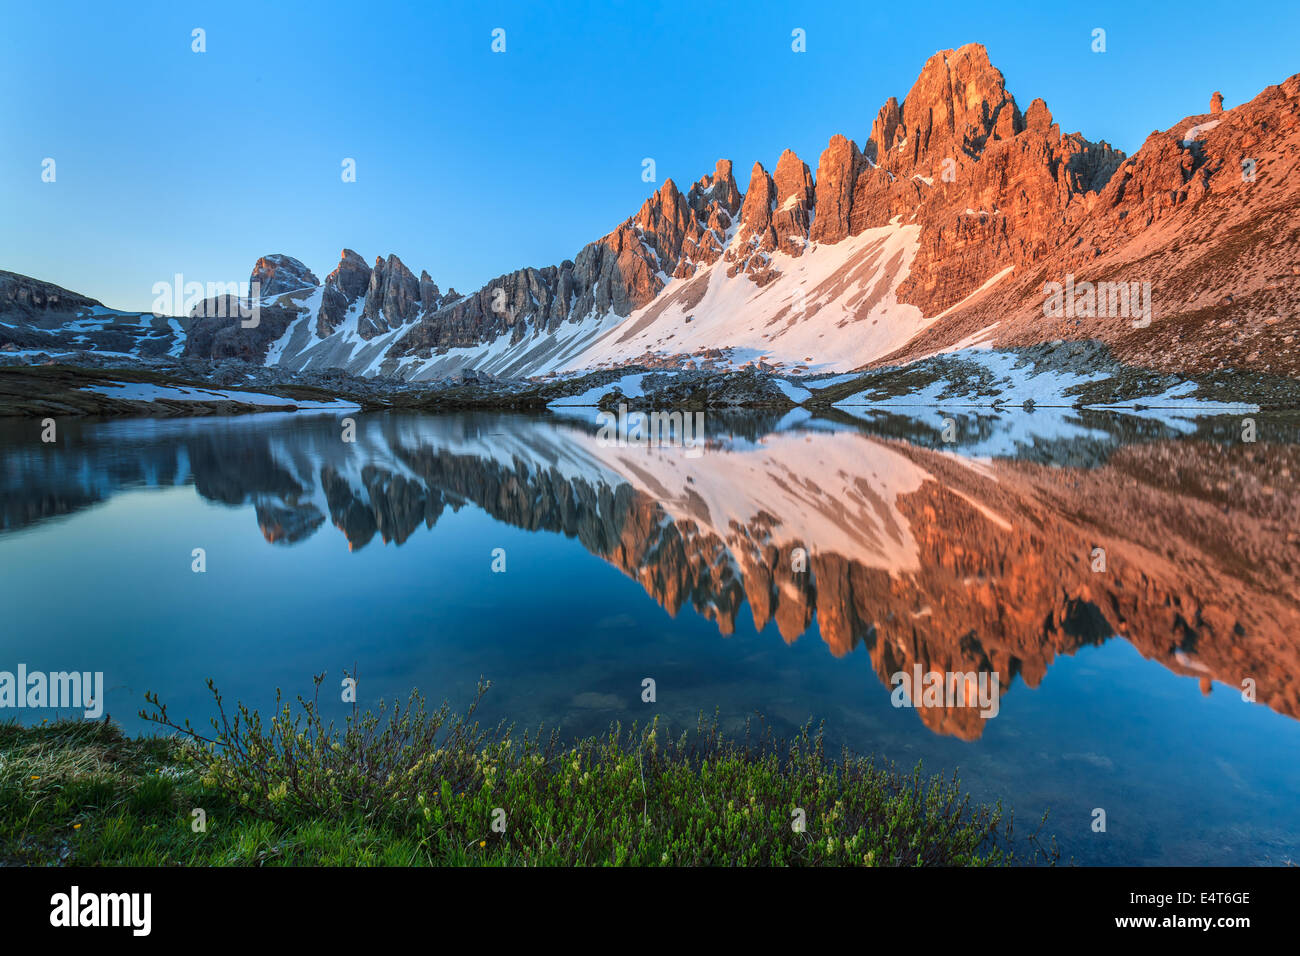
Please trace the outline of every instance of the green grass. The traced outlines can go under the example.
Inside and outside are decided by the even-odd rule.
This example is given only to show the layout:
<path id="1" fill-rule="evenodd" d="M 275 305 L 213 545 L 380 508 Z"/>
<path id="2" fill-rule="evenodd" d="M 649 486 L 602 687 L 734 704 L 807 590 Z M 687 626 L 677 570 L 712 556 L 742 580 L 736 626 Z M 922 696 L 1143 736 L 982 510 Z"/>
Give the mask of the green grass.
<path id="1" fill-rule="evenodd" d="M 243 707 L 215 722 L 212 736 L 172 723 L 160 706 L 151 717 L 177 733 L 129 739 L 112 723 L 64 721 L 34 727 L 0 724 L 0 863 L 106 865 L 441 865 L 993 865 L 1011 863 L 1011 824 L 999 808 L 975 805 L 954 780 L 901 773 L 847 753 L 830 759 L 818 734 L 803 733 L 792 741 L 729 742 L 704 721 L 691 733 L 669 738 L 658 725 L 560 744 L 556 735 L 515 737 L 506 728 L 484 731 L 467 716 L 452 718 L 446 706 L 429 714 L 415 695 L 408 706 L 352 715 L 342 729 L 323 723 L 314 702 L 300 699 L 296 714 L 286 705 L 266 723 Z M 807 823 L 801 832 L 792 825 L 797 807 Z"/>

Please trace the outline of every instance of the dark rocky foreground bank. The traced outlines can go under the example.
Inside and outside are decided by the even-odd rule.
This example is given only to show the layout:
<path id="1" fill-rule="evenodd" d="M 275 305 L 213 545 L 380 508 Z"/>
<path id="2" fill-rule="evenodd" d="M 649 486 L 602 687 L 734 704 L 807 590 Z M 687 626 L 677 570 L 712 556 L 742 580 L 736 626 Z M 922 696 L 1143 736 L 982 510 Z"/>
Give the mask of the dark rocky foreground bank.
<path id="1" fill-rule="evenodd" d="M 341 372 L 305 374 L 230 360 L 219 362 L 18 365 L 0 366 L 0 416 L 18 417 L 51 415 L 165 417 L 210 416 L 321 409 L 354 410 L 468 408 L 539 408 L 545 405 L 531 390 L 467 379 L 459 382 L 423 385 L 354 376 Z"/>
<path id="2" fill-rule="evenodd" d="M 791 377 L 755 365 L 733 370 L 697 368 L 662 369 L 635 364 L 554 380 L 504 379 L 471 370 L 437 380 L 415 382 L 391 377 L 360 377 L 337 369 L 297 372 L 238 360 L 139 359 L 78 353 L 33 363 L 0 357 L 0 416 L 204 416 L 303 410 L 540 410 L 556 405 L 700 410 L 826 408 L 836 404 L 868 406 L 906 404 L 1006 408 L 1051 405 L 1087 408 L 1204 406 L 1205 411 L 1300 408 L 1300 381 L 1283 376 L 1228 369 L 1191 378 L 1123 365 L 1099 342 L 1054 342 L 1013 350 L 966 351 L 933 356 L 899 366 L 887 366 L 846 373 Z"/>

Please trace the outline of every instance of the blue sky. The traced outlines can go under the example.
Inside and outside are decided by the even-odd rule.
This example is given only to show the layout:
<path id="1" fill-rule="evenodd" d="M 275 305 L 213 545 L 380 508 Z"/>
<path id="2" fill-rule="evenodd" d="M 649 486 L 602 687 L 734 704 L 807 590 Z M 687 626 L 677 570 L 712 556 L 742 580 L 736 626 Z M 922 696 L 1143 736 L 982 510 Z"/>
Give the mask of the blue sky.
<path id="1" fill-rule="evenodd" d="M 1216 4 L 869 4 L 710 3 L 409 4 L 307 3 L 8 4 L 0 47 L 0 267 L 52 281 L 120 308 L 149 310 L 153 284 L 182 272 L 188 281 L 243 281 L 257 256 L 278 251 L 300 257 L 323 278 L 346 245 L 369 259 L 395 251 L 408 266 L 464 293 L 513 268 L 559 263 L 633 213 L 655 185 L 641 181 L 642 159 L 655 158 L 658 176 L 686 187 L 725 156 L 734 160 L 742 190 L 755 159 L 772 168 L 782 149 L 792 148 L 811 165 L 835 132 L 862 142 L 879 107 L 890 94 L 903 98 L 929 54 L 974 41 L 984 43 L 1022 107 L 1043 96 L 1062 127 L 1134 152 L 1150 132 L 1207 109 L 1210 93 L 1219 88 L 1230 108 L 1299 70 L 1300 4 L 1282 3 L 1228 9 Z M 791 52 L 791 30 L 806 30 L 807 53 Z M 191 30 L 205 29 L 207 53 L 191 52 Z M 492 29 L 506 29 L 506 53 L 491 52 Z M 356 159 L 357 182 L 341 181 L 342 159 Z M 1092 53 L 1092 30 L 1106 29 L 1106 53 Z M 56 161 L 56 182 L 40 180 L 45 157 Z"/>

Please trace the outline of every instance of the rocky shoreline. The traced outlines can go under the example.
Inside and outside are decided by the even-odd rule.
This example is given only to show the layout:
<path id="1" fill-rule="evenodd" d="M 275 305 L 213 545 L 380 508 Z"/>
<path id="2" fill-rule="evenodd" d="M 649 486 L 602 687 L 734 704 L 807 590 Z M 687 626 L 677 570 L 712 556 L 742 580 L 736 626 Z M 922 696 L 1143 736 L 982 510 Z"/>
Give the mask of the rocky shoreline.
<path id="1" fill-rule="evenodd" d="M 1046 406 L 1104 409 L 1180 408 L 1212 412 L 1300 409 L 1300 382 L 1282 376 L 1230 369 L 1190 378 L 1123 365 L 1099 342 L 1056 341 L 1018 349 L 949 352 L 898 365 L 799 377 L 782 375 L 754 366 L 734 370 L 690 367 L 671 369 L 635 364 L 554 380 L 505 379 L 468 370 L 438 380 L 415 382 L 394 377 L 361 377 L 336 369 L 300 372 L 233 359 L 137 359 L 84 352 L 48 358 L 40 364 L 14 361 L 0 365 L 0 416 L 74 415 L 171 417 L 307 410 L 537 410 L 567 407 L 700 410 L 910 406 L 1012 408 Z"/>

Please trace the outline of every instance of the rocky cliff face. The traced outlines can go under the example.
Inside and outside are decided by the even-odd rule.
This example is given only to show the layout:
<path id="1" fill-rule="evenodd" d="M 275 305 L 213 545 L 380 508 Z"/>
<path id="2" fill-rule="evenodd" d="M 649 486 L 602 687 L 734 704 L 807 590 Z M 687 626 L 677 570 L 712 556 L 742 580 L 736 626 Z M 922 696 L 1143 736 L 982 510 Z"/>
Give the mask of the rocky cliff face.
<path id="1" fill-rule="evenodd" d="M 560 333 L 564 324 L 608 316 L 624 317 L 653 300 L 671 278 L 688 279 L 699 268 L 721 258 L 726 236 L 742 203 L 729 160 L 719 160 L 713 175 L 702 177 L 684 196 L 671 178 L 632 217 L 604 238 L 583 248 L 573 260 L 542 269 L 523 269 L 497 278 L 463 300 L 428 317 L 392 346 L 393 358 L 433 359 L 439 351 L 454 348 L 472 348 L 506 335 L 512 345 L 527 338 Z"/>
<path id="2" fill-rule="evenodd" d="M 370 286 L 371 270 L 362 257 L 351 249 L 344 249 L 341 254 L 340 262 L 326 278 L 316 328 L 317 337 L 324 338 L 333 333 L 342 323 L 353 304 L 365 297 Z"/>
<path id="3" fill-rule="evenodd" d="M 98 301 L 62 288 L 53 284 L 14 273 L 0 270 L 0 315 L 17 317 L 22 316 L 30 318 L 53 315 L 61 318 L 75 316 L 85 310 L 103 305 Z"/>
<path id="4" fill-rule="evenodd" d="M 865 149 L 869 165 L 858 173 L 848 217 L 850 231 L 884 224 L 896 216 L 921 224 L 920 252 L 900 290 L 900 300 L 918 306 L 928 317 L 941 314 L 1003 268 L 1034 262 L 1061 242 L 1070 222 L 1079 217 L 1124 157 L 1104 143 L 1092 143 L 1078 134 L 1062 135 L 1042 100 L 1035 100 L 1024 115 L 982 46 L 972 44 L 936 54 L 928 61 L 901 106 L 891 99 L 878 113 Z"/>
<path id="5" fill-rule="evenodd" d="M 727 271 L 733 276 L 738 272 L 747 273 L 757 285 L 762 286 L 777 276 L 771 266 L 771 253 L 779 251 L 789 256 L 801 255 L 808 243 L 816 202 L 814 183 L 810 169 L 793 151 L 787 150 L 779 158 L 774 174 L 769 175 L 760 162 L 751 171 L 750 189 L 742 209 L 739 233 L 726 252 L 728 260 L 735 264 Z"/>
<path id="6" fill-rule="evenodd" d="M 371 271 L 361 322 L 358 328 L 359 335 L 365 340 L 405 324 L 415 318 L 418 313 L 421 301 L 419 282 L 414 275 L 396 255 L 390 255 L 387 261 L 378 256 Z"/>
<path id="7" fill-rule="evenodd" d="M 1294 377 L 1300 374 L 1300 265 L 1300 76 L 1294 76 L 1245 104 L 1224 110 L 1221 96 L 1213 97 L 1210 113 L 1186 118 L 1167 130 L 1154 132 L 1133 157 L 1074 148 L 1064 136 L 1054 148 L 1061 152 L 1061 188 L 1082 193 L 1081 200 L 1066 204 L 1060 221 L 1043 235 L 1034 254 L 1011 257 L 1016 272 L 1001 283 L 998 294 L 960 305 L 938 326 L 881 361 L 906 360 L 987 330 L 990 344 L 1025 344 L 1051 339 L 1099 338 L 1129 364 L 1168 371 L 1207 372 L 1233 368 Z M 1130 313 L 1044 316 L 1044 283 L 1064 283 L 1069 276 L 1077 283 L 1151 283 L 1151 322 L 1136 325 Z M 1050 186 L 1044 180 L 1030 198 L 1050 199 Z M 1041 110 L 1033 117 L 1039 127 L 1046 121 Z M 940 244 L 933 255 L 946 255 Z"/>
<path id="8" fill-rule="evenodd" d="M 275 254 L 259 258 L 252 271 L 250 278 L 250 285 L 256 283 L 263 297 L 275 297 L 286 293 L 315 287 L 320 284 L 316 276 L 300 260 L 283 254 Z"/>

